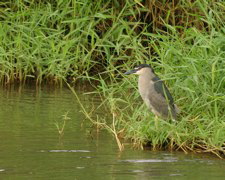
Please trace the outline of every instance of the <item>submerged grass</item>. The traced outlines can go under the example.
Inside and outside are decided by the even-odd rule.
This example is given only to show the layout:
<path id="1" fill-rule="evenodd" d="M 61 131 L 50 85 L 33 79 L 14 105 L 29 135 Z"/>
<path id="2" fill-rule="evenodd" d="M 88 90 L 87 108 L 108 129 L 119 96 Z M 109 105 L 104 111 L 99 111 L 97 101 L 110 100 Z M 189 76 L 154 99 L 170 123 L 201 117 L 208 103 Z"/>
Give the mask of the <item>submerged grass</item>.
<path id="1" fill-rule="evenodd" d="M 70 120 L 70 117 L 68 116 L 69 112 L 67 112 L 63 115 L 61 116 L 63 117 L 62 120 L 64 122 L 60 122 L 56 121 L 55 124 L 55 125 L 60 136 L 61 138 L 63 136 L 65 127 L 68 120 Z"/>
<path id="2" fill-rule="evenodd" d="M 225 3 L 218 0 L 195 0 L 191 1 L 181 0 L 154 1 L 124 0 L 63 0 L 51 0 L 29 1 L 21 0 L 11 1 L 0 1 L 0 83 L 5 84 L 17 82 L 25 83 L 32 78 L 38 85 L 44 81 L 61 84 L 65 81 L 73 82 L 79 79 L 86 79 L 92 84 L 93 80 L 97 82 L 96 91 L 102 98 L 102 105 L 112 118 L 93 117 L 83 105 L 83 111 L 87 116 L 97 127 L 106 128 L 114 135 L 121 151 L 123 147 L 119 137 L 131 139 L 133 143 L 139 147 L 148 144 L 154 149 L 180 149 L 184 151 L 211 152 L 221 157 L 225 155 L 225 112 L 225 34 Z M 152 65 L 157 73 L 167 84 L 181 110 L 180 120 L 176 122 L 171 122 L 160 120 L 156 123 L 153 116 L 142 103 L 137 90 L 136 76 L 124 77 L 123 72 L 144 61 Z M 59 133 L 63 132 L 63 128 L 58 127 Z M 71 89 L 75 95 L 75 91 Z"/>

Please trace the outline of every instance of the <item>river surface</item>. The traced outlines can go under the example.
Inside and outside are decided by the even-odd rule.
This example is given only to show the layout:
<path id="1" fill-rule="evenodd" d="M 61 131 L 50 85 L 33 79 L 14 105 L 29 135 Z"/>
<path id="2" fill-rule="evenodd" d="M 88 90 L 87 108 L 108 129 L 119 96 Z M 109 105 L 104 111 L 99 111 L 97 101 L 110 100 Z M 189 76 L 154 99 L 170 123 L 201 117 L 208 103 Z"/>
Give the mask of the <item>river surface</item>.
<path id="1" fill-rule="evenodd" d="M 113 137 L 108 132 L 102 131 L 98 134 L 85 118 L 76 99 L 69 89 L 65 88 L 61 89 L 57 89 L 44 87 L 40 88 L 30 87 L 12 87 L 7 89 L 0 88 L 0 179 L 7 180 L 31 180 L 35 179 L 48 180 L 83 180 L 87 179 L 96 180 L 130 180 L 135 179 L 139 180 L 160 179 L 225 179 L 225 161 L 211 156 L 192 154 L 185 154 L 181 152 L 154 152 L 146 150 L 140 150 L 134 149 L 128 144 L 123 152 L 119 152 L 117 145 Z M 100 103 L 97 97 L 93 97 L 90 95 L 84 95 L 82 88 L 78 88 L 77 90 L 83 105 L 91 110 L 92 107 Z M 60 136 L 56 125 L 62 128 L 63 120 L 66 116 L 71 119 L 66 120 L 63 136 Z M 98 114 L 103 116 L 108 112 L 103 112 Z"/>

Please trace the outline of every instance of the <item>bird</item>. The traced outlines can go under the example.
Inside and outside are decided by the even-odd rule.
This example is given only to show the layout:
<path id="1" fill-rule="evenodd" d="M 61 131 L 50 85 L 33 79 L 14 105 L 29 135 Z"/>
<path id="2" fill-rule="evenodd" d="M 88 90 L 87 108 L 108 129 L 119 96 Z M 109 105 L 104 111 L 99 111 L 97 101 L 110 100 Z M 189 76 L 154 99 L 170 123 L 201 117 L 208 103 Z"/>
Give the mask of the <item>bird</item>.
<path id="1" fill-rule="evenodd" d="M 140 64 L 135 67 L 135 68 L 124 73 L 126 75 L 132 74 L 136 74 L 139 75 L 138 82 L 138 89 L 141 96 L 143 100 L 149 109 L 152 111 L 156 118 L 160 117 L 163 119 L 169 119 L 176 120 L 177 118 L 177 114 L 179 113 L 179 109 L 177 107 L 174 103 L 174 100 L 171 94 L 168 89 L 164 83 L 155 73 L 153 69 L 150 65 L 146 64 Z"/>

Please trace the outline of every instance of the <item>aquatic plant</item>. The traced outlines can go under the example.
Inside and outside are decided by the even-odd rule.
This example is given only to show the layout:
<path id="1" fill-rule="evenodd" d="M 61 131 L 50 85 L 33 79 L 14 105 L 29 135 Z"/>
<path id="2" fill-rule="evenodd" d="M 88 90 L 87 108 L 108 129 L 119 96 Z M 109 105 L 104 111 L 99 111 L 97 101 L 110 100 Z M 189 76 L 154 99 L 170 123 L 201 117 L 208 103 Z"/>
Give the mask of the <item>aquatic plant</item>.
<path id="1" fill-rule="evenodd" d="M 69 113 L 70 112 L 66 112 L 63 116 L 62 114 L 63 119 L 62 117 L 62 121 L 57 121 L 56 120 L 55 125 L 60 136 L 61 138 L 63 136 L 65 128 L 67 121 L 71 119 L 68 115 Z"/>

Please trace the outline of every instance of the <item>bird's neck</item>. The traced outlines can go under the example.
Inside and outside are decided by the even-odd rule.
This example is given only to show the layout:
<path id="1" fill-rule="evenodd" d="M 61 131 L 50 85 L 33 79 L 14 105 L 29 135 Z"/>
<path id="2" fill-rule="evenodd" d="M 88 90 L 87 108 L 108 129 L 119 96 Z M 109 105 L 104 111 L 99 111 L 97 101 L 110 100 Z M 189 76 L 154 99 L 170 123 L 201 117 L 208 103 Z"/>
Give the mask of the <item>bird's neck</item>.
<path id="1" fill-rule="evenodd" d="M 154 82 L 151 80 L 155 77 L 153 73 L 149 70 L 144 73 L 139 75 L 138 84 L 138 88 L 141 95 L 143 99 L 144 100 L 147 95 L 148 97 L 148 93 L 150 93 L 150 91 L 148 91 L 151 83 Z"/>

